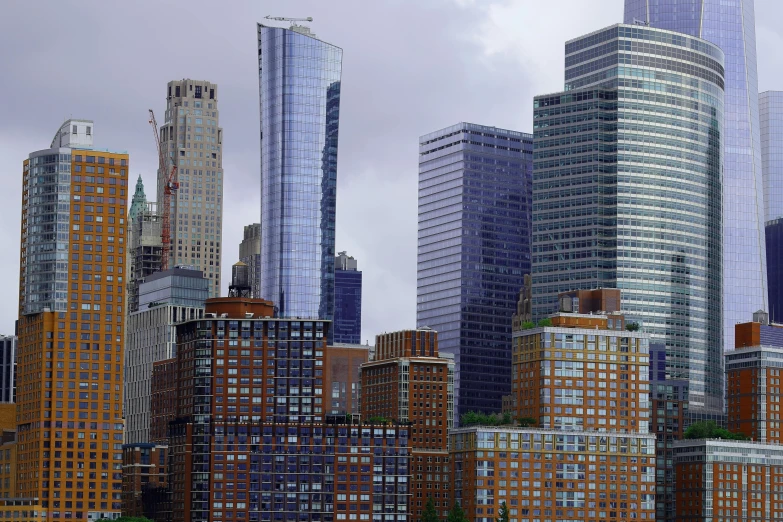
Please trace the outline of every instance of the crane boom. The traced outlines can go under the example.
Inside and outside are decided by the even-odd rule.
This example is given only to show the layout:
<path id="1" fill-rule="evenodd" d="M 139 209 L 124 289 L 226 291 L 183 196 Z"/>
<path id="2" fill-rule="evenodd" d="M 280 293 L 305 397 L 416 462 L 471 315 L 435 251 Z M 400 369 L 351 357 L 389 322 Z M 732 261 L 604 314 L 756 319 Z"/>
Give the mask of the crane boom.
<path id="1" fill-rule="evenodd" d="M 161 146 L 158 128 L 154 113 L 150 108 L 149 113 L 149 122 L 153 128 L 159 159 L 159 175 L 163 175 L 165 180 L 164 191 L 162 229 L 161 237 L 162 241 L 161 266 L 161 270 L 166 270 L 168 267 L 171 248 L 170 213 L 171 213 L 171 196 L 175 194 L 179 187 L 177 176 L 177 165 L 172 160 L 171 171 L 168 172 L 166 159 Z"/>

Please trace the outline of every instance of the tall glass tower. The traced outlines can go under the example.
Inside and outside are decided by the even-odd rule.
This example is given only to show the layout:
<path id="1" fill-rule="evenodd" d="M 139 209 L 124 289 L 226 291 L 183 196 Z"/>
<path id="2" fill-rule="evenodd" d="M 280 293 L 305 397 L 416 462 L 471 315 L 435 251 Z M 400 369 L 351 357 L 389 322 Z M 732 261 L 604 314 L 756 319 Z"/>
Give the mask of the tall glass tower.
<path id="1" fill-rule="evenodd" d="M 532 135 L 468 123 L 459 124 L 422 136 L 419 142 L 418 242 L 417 285 L 417 323 L 419 327 L 428 326 L 437 331 L 441 351 L 455 356 L 455 406 L 457 418 L 467 412 L 501 412 L 503 396 L 511 393 L 511 316 L 514 312 L 524 275 L 530 272 L 530 228 L 532 165 Z"/>
<path id="2" fill-rule="evenodd" d="M 765 223 L 783 217 L 783 91 L 767 91 L 759 94 L 759 105 L 764 194 Z"/>
<path id="3" fill-rule="evenodd" d="M 730 351 L 734 348 L 734 324 L 750 321 L 756 309 L 768 310 L 764 218 L 764 207 L 760 127 L 759 122 L 754 0 L 625 0 L 625 23 L 645 23 L 653 27 L 671 30 L 702 38 L 720 47 L 725 55 L 726 72 L 724 133 L 724 188 L 723 239 L 724 279 L 732 283 L 724 285 L 724 347 Z"/>
<path id="4" fill-rule="evenodd" d="M 258 24 L 258 47 L 261 136 L 261 232 L 260 297 L 274 302 L 280 317 L 294 317 L 332 319 L 334 305 L 335 216 L 340 89 L 342 50 L 317 38 L 306 27 L 295 25 L 288 29 Z"/>
<path id="5" fill-rule="evenodd" d="M 557 293 L 571 290 L 604 287 L 622 289 L 623 311 L 629 320 L 639 322 L 656 342 L 666 343 L 667 376 L 688 381 L 691 412 L 711 416 L 722 414 L 723 362 L 721 339 L 722 258 L 721 253 L 721 135 L 723 120 L 724 80 L 723 52 L 713 44 L 684 34 L 633 25 L 616 25 L 567 42 L 565 62 L 566 91 L 534 97 L 533 248 L 533 316 L 540 318 L 557 310 Z"/>

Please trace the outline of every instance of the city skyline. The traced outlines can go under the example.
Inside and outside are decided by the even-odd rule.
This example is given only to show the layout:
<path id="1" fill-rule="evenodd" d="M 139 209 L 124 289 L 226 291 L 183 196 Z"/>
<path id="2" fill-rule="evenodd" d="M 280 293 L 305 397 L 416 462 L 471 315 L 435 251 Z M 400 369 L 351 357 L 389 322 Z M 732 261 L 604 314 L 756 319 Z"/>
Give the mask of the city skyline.
<path id="1" fill-rule="evenodd" d="M 162 110 L 161 85 L 174 78 L 205 78 L 221 86 L 221 125 L 229 133 L 226 140 L 224 198 L 230 203 L 223 226 L 223 294 L 245 224 L 258 221 L 258 150 L 257 78 L 249 74 L 256 58 L 252 55 L 255 23 L 267 15 L 314 16 L 311 28 L 317 35 L 345 49 L 343 78 L 353 82 L 341 105 L 340 172 L 338 184 L 339 215 L 336 248 L 360 257 L 365 271 L 365 312 L 362 339 L 369 339 L 384 329 L 409 328 L 415 324 L 416 137 L 459 120 L 530 132 L 532 128 L 532 95 L 550 91 L 562 82 L 562 45 L 566 40 L 622 20 L 623 1 L 615 0 L 599 10 L 582 6 L 582 1 L 541 7 L 540 25 L 522 36 L 517 29 L 533 14 L 532 6 L 461 2 L 433 2 L 422 5 L 421 14 L 413 19 L 401 9 L 378 4 L 372 8 L 349 3 L 332 13 L 312 2 L 292 7 L 273 2 L 262 9 L 249 1 L 215 17 L 213 31 L 222 35 L 212 57 L 223 52 L 224 60 L 205 60 L 203 55 L 187 56 L 173 67 L 164 60 L 149 60 L 157 40 L 171 37 L 176 28 L 148 25 L 144 3 L 116 8 L 129 23 L 109 33 L 98 33 L 105 43 L 92 50 L 95 65 L 109 74 L 87 87 L 68 74 L 82 63 L 80 59 L 64 57 L 57 66 L 63 84 L 56 91 L 36 76 L 58 45 L 57 37 L 42 36 L 2 60 L 10 77 L 5 89 L 16 100 L 0 128 L 0 165 L 12 173 L 27 151 L 35 150 L 68 115 L 99 121 L 103 143 L 124 145 L 135 159 L 129 177 L 134 182 L 140 173 L 147 187 L 155 187 L 156 157 L 146 109 Z M 780 11 L 775 2 L 756 2 L 759 91 L 781 88 L 783 81 L 773 50 L 783 34 L 769 23 Z M 14 37 L 14 26 L 33 19 L 44 28 L 68 20 L 77 28 L 107 14 L 99 5 L 36 13 L 22 5 L 11 5 L 5 21 L 3 39 Z M 405 23 L 411 36 L 406 41 L 345 21 L 348 14 Z M 11 178 L 12 186 L 0 200 L 11 223 L 4 239 L 17 242 L 19 211 L 19 180 Z M 0 303 L 0 332 L 12 333 L 14 315 L 8 303 Z M 118 85 L 110 78 L 127 69 L 135 72 L 134 85 Z M 150 37 L 124 44 L 139 26 L 151 31 Z M 0 268 L 17 274 L 18 256 L 11 256 Z M 389 74 L 403 80 L 394 87 L 379 80 Z M 442 60 L 437 72 L 427 64 L 427 55 Z M 565 7 L 573 17 L 546 16 L 547 10 L 557 13 Z M 551 49 L 535 48 L 535 39 L 543 39 Z M 196 8 L 187 20 L 200 24 Z M 27 112 L 44 110 L 47 115 L 31 117 Z M 47 100 L 46 104 L 34 104 L 32 96 Z M 5 283 L 7 290 L 17 285 L 13 278 Z M 394 125 L 378 123 L 394 116 Z M 116 105 L 117 96 L 129 100 Z"/>

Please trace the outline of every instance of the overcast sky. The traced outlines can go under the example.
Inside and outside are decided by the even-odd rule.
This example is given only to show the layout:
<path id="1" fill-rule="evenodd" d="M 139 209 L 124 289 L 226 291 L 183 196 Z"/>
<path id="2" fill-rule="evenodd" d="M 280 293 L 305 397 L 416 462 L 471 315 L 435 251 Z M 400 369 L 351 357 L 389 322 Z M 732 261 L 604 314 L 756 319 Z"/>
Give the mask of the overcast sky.
<path id="1" fill-rule="evenodd" d="M 338 166 L 337 249 L 355 256 L 363 273 L 363 341 L 381 332 L 416 327 L 417 141 L 420 135 L 463 121 L 532 132 L 532 96 L 562 90 L 564 41 L 621 21 L 623 0 L 414 0 L 216 1 L 212 0 L 56 1 L 4 0 L 0 20 L 0 166 L 3 184 L 0 193 L 0 240 L 5 250 L 0 262 L 0 333 L 12 333 L 17 314 L 22 163 L 29 152 L 47 148 L 60 124 L 70 116 L 95 120 L 96 147 L 129 151 L 131 183 L 141 173 L 152 201 L 157 158 L 147 112 L 150 107 L 163 119 L 167 81 L 184 78 L 207 80 L 220 85 L 220 124 L 224 130 L 224 170 L 223 283 L 226 288 L 245 225 L 259 221 L 259 122 L 256 23 L 266 15 L 315 18 L 309 27 L 318 37 L 344 49 Z M 778 0 L 756 0 L 760 91 L 783 88 L 783 30 L 780 23 L 783 3 Z"/>

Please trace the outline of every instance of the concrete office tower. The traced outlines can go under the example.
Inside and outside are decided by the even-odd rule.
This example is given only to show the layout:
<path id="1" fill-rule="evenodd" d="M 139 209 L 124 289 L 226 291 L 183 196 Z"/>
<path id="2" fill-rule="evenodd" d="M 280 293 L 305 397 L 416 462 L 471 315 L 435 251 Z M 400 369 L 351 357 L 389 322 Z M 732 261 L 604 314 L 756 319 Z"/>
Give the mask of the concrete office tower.
<path id="1" fill-rule="evenodd" d="M 534 97 L 533 263 L 533 316 L 537 319 L 558 311 L 558 293 L 575 289 L 612 288 L 622 289 L 623 311 L 628 320 L 642 324 L 654 342 L 665 342 L 668 377 L 689 382 L 690 415 L 721 416 L 723 400 L 721 222 L 721 137 L 723 118 L 723 52 L 714 44 L 679 33 L 633 25 L 615 25 L 566 42 L 566 91 Z"/>
<path id="2" fill-rule="evenodd" d="M 239 246 L 239 260 L 247 265 L 249 274 L 248 275 L 251 288 L 251 297 L 256 298 L 260 295 L 260 289 L 259 272 L 261 256 L 261 226 L 258 222 L 244 227 L 244 237 Z"/>
<path id="3" fill-rule="evenodd" d="M 16 390 L 16 373 L 17 361 L 16 357 L 17 347 L 17 337 L 12 335 L 0 336 L 0 402 L 9 403 L 15 402 Z"/>
<path id="4" fill-rule="evenodd" d="M 624 23 L 645 22 L 652 27 L 675 31 L 701 38 L 719 47 L 725 55 L 725 100 L 723 124 L 723 266 L 724 280 L 731 283 L 723 285 L 723 310 L 724 346 L 728 351 L 734 348 L 734 325 L 743 322 L 758 309 L 767 310 L 767 280 L 764 225 L 765 205 L 761 138 L 760 134 L 754 4 L 754 0 L 735 0 L 728 2 L 721 0 L 625 0 Z"/>
<path id="5" fill-rule="evenodd" d="M 128 267 L 127 282 L 127 309 L 129 314 L 138 310 L 138 300 L 139 284 L 147 276 L 161 269 L 162 243 L 162 218 L 157 211 L 156 203 L 147 201 L 141 176 L 139 176 L 136 185 L 134 194 L 128 215 L 128 249 L 126 266 Z"/>
<path id="6" fill-rule="evenodd" d="M 174 356 L 176 345 L 176 324 L 202 317 L 211 281 L 203 277 L 202 271 L 176 268 L 150 274 L 139 286 L 139 309 L 128 316 L 125 368 L 125 396 L 124 407 L 126 423 L 125 432 L 125 442 L 134 444 L 151 442 L 150 425 L 152 368 L 154 363 Z"/>
<path id="7" fill-rule="evenodd" d="M 219 126 L 218 95 L 218 85 L 205 81 L 185 79 L 168 82 L 165 123 L 160 130 L 161 144 L 165 157 L 176 162 L 178 169 L 179 190 L 172 199 L 171 220 L 171 254 L 168 267 L 186 265 L 202 271 L 205 277 L 210 280 L 210 297 L 218 297 L 220 293 L 220 266 L 222 239 L 223 191 L 222 145 L 223 131 Z M 157 200 L 162 206 L 164 184 L 170 172 L 170 163 L 166 173 L 158 172 Z"/>
<path id="8" fill-rule="evenodd" d="M 94 126 L 92 121 L 71 119 L 60 125 L 49 148 L 31 153 L 23 165 L 21 250 L 18 337 L 18 375 L 17 414 L 18 441 L 16 498 L 39 498 L 47 520 L 115 518 L 120 514 L 123 422 L 122 403 L 122 372 L 125 317 L 125 266 L 128 153 L 93 149 Z"/>
<path id="9" fill-rule="evenodd" d="M 411 514 L 413 520 L 421 520 L 428 499 L 432 499 L 439 517 L 445 517 L 452 504 L 450 495 L 449 478 L 448 432 L 453 427 L 454 395 L 454 363 L 452 354 L 438 354 L 438 333 L 427 328 L 386 333 L 376 336 L 376 358 L 360 367 L 361 390 L 361 412 L 363 420 L 380 419 L 410 423 L 412 471 L 411 484 Z"/>
<path id="10" fill-rule="evenodd" d="M 417 325 L 430 327 L 439 333 L 440 353 L 452 353 L 455 358 L 455 417 L 470 411 L 490 413 L 502 411 L 502 397 L 510 393 L 511 343 L 511 326 L 509 319 L 515 308 L 524 275 L 530 272 L 530 247 L 532 155 L 532 135 L 469 123 L 460 123 L 421 137 L 419 143 L 419 177 L 417 295 Z"/>
<path id="11" fill-rule="evenodd" d="M 288 29 L 258 24 L 258 46 L 261 136 L 261 242 L 260 297 L 272 301 L 283 318 L 297 317 L 326 320 L 333 320 L 336 192 L 342 49 L 319 39 L 304 26 L 294 25 Z"/>
<path id="12" fill-rule="evenodd" d="M 359 344 L 361 340 L 362 284 L 362 272 L 358 270 L 357 260 L 341 251 L 335 259 L 334 293 L 335 297 L 334 319 L 333 326 L 335 343 Z"/>

